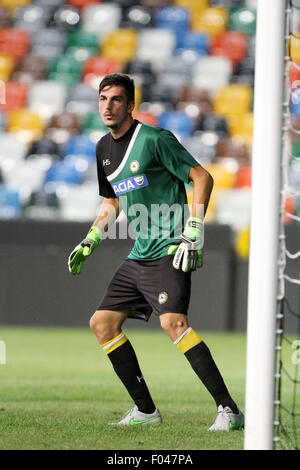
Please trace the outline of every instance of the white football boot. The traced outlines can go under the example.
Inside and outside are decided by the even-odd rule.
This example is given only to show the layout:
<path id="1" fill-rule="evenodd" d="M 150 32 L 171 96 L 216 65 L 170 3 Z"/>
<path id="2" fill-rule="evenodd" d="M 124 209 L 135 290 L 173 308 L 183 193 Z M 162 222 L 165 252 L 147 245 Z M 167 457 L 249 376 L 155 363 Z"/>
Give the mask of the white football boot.
<path id="1" fill-rule="evenodd" d="M 222 405 L 219 405 L 218 410 L 218 414 L 216 419 L 213 425 L 209 429 L 209 431 L 223 431 L 240 430 L 244 428 L 244 416 L 240 410 L 238 414 L 233 413 L 231 409 L 227 405 L 224 409 Z"/>
<path id="2" fill-rule="evenodd" d="M 140 425 L 150 425 L 150 424 L 158 426 L 162 423 L 162 418 L 158 409 L 157 409 L 152 413 L 144 413 L 139 411 L 137 406 L 135 405 L 126 415 L 120 422 L 116 423 L 109 423 L 115 425 L 125 425 L 129 426 Z"/>

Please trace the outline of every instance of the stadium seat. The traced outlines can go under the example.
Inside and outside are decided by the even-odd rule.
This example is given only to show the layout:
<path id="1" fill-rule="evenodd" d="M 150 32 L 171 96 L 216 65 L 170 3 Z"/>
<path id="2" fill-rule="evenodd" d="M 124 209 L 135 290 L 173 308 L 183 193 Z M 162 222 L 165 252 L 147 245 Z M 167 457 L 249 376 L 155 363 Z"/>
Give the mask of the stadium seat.
<path id="1" fill-rule="evenodd" d="M 60 8 L 62 4 L 62 0 L 34 0 L 34 3 L 42 7 L 43 9 L 46 8 L 51 10 L 52 14 L 59 8 Z M 31 2 L 32 1 L 28 2 L 31 3 Z"/>
<path id="2" fill-rule="evenodd" d="M 93 142 L 97 142 L 101 137 L 107 133 L 108 133 L 108 129 L 103 122 L 100 116 L 99 112 L 90 112 L 85 115 L 83 119 L 82 130 L 82 134 L 88 136 L 89 139 Z"/>
<path id="3" fill-rule="evenodd" d="M 30 85 L 35 81 L 45 80 L 47 67 L 45 59 L 39 57 L 35 57 L 28 54 L 18 62 L 12 74 L 12 80 L 18 81 Z"/>
<path id="4" fill-rule="evenodd" d="M 64 111 L 65 103 L 67 95 L 67 88 L 63 83 L 54 81 L 35 81 L 29 90 L 28 99 L 28 105 L 29 109 L 39 114 L 45 123 L 55 114 L 60 113 Z M 55 101 L 53 98 L 55 95 Z"/>
<path id="5" fill-rule="evenodd" d="M 61 81 L 68 86 L 70 86 L 80 81 L 83 66 L 82 62 L 78 61 L 74 58 L 69 56 L 58 56 L 50 60 L 48 67 L 49 72 L 48 76 L 48 80 Z"/>
<path id="6" fill-rule="evenodd" d="M 0 30 L 0 55 L 7 55 L 17 60 L 22 58 L 28 53 L 30 46 L 30 37 L 28 31 L 12 28 L 4 28 Z"/>
<path id="7" fill-rule="evenodd" d="M 87 84 L 96 89 L 98 89 L 101 79 L 107 74 L 114 73 L 118 73 L 122 71 L 122 67 L 119 63 L 112 59 L 100 55 L 98 56 L 93 56 L 86 60 L 84 64 L 82 75 L 83 83 Z"/>
<path id="8" fill-rule="evenodd" d="M 250 225 L 251 190 L 245 188 L 223 191 L 219 195 L 217 202 L 216 213 L 216 221 L 221 224 L 229 225 L 235 230 L 241 230 Z"/>
<path id="9" fill-rule="evenodd" d="M 195 64 L 193 72 L 192 81 L 192 85 L 197 88 L 206 90 L 210 92 L 211 96 L 221 87 L 225 86 L 229 83 L 232 72 L 232 65 L 230 59 L 223 57 L 219 57 L 207 56 L 199 58 Z"/>
<path id="10" fill-rule="evenodd" d="M 208 7 L 199 15 L 192 16 L 191 29 L 197 31 L 206 33 L 213 39 L 217 35 L 224 32 L 227 28 L 228 16 L 228 12 L 225 8 L 221 7 Z"/>
<path id="11" fill-rule="evenodd" d="M 14 28 L 24 29 L 30 33 L 42 29 L 46 28 L 51 18 L 51 8 L 43 7 L 39 5 L 31 4 L 32 5 L 27 5 L 21 8 L 17 9 L 14 15 Z"/>
<path id="12" fill-rule="evenodd" d="M 89 158 L 91 162 L 95 161 L 96 155 L 96 147 L 95 143 L 90 140 L 88 136 L 84 135 L 77 135 L 79 136 L 74 136 L 69 139 L 66 143 L 63 149 L 63 157 L 65 158 L 68 156 L 84 156 Z"/>
<path id="13" fill-rule="evenodd" d="M 85 31 L 97 34 L 101 43 L 105 35 L 110 32 L 116 30 L 119 26 L 121 19 L 121 8 L 119 5 L 111 3 L 107 3 L 103 4 L 95 4 L 86 6 L 82 11 L 82 29 Z"/>
<path id="14" fill-rule="evenodd" d="M 300 37 L 298 36 L 299 32 L 295 33 L 297 34 L 292 34 L 290 40 L 290 51 L 289 51 L 292 61 L 299 66 L 300 66 Z M 294 68 L 295 70 L 295 65 Z"/>
<path id="15" fill-rule="evenodd" d="M 140 111 L 135 111 L 133 114 L 134 119 L 136 119 L 143 123 L 156 127 L 158 126 L 158 121 L 157 117 L 153 115 L 154 114 L 148 112 L 144 112 L 139 110 Z"/>
<path id="16" fill-rule="evenodd" d="M 136 4 L 124 10 L 120 27 L 123 28 L 129 28 L 137 30 L 147 27 L 153 27 L 153 14 L 151 9 Z"/>
<path id="17" fill-rule="evenodd" d="M 249 7 L 245 7 L 236 7 L 231 9 L 229 15 L 228 25 L 228 29 L 232 31 L 237 31 L 245 34 L 249 36 L 254 36 L 256 32 L 256 10 Z"/>
<path id="18" fill-rule="evenodd" d="M 55 11 L 52 22 L 50 22 L 50 26 L 55 26 L 61 30 L 69 32 L 70 31 L 77 30 L 80 26 L 81 17 L 80 14 L 80 10 L 76 8 L 69 5 L 64 5 Z"/>
<path id="19" fill-rule="evenodd" d="M 5 55 L 0 54 L 0 80 L 7 82 L 10 78 L 14 68 L 14 61 L 12 57 Z"/>
<path id="20" fill-rule="evenodd" d="M 8 219 L 20 217 L 22 212 L 22 208 L 19 193 L 18 191 L 12 190 L 7 189 L 4 185 L 0 185 L 0 219 Z"/>
<path id="21" fill-rule="evenodd" d="M 12 25 L 12 18 L 9 10 L 5 7 L 0 6 L 0 28 L 10 28 Z"/>
<path id="22" fill-rule="evenodd" d="M 44 136 L 40 139 L 36 140 L 32 142 L 27 153 L 26 158 L 45 157 L 49 157 L 53 160 L 61 160 L 59 145 L 53 140 L 46 136 Z"/>
<path id="23" fill-rule="evenodd" d="M 19 162 L 13 166 L 4 166 L 2 169 L 3 173 L 3 177 L 6 188 L 12 190 L 20 191 L 20 194 L 27 198 L 33 191 L 39 191 L 42 187 L 46 172 L 47 164 L 49 165 L 50 160 L 48 160 L 45 167 L 45 160 L 38 158 L 32 158 L 24 161 Z"/>
<path id="24" fill-rule="evenodd" d="M 13 13 L 19 8 L 29 4 L 33 1 L 31 0 L 1 0 L 1 6 L 4 7 L 8 9 Z"/>
<path id="25" fill-rule="evenodd" d="M 191 136 L 183 140 L 183 145 L 190 153 L 198 163 L 205 167 L 211 164 L 215 157 L 216 152 L 215 149 L 218 138 L 217 136 L 210 132 L 197 132 Z"/>
<path id="26" fill-rule="evenodd" d="M 234 138 L 240 139 L 247 145 L 251 148 L 252 144 L 253 136 L 253 112 L 249 112 L 241 115 L 237 114 L 228 115 L 228 120 L 230 131 L 230 135 Z"/>
<path id="27" fill-rule="evenodd" d="M 214 132 L 221 138 L 228 136 L 229 132 L 228 126 L 226 118 L 211 113 L 209 114 L 205 114 L 201 116 L 197 122 L 197 129 L 203 131 L 207 131 Z"/>
<path id="28" fill-rule="evenodd" d="M 41 57 L 46 60 L 49 60 L 57 56 L 62 55 L 65 47 L 66 39 L 66 33 L 58 29 L 51 27 L 53 28 L 48 28 L 42 29 L 32 34 L 32 40 L 31 55 L 38 57 Z"/>
<path id="29" fill-rule="evenodd" d="M 236 182 L 235 187 L 238 188 L 251 188 L 251 178 L 252 180 L 251 166 L 249 165 L 242 165 L 244 166 L 240 166 L 237 172 L 236 177 Z"/>
<path id="30" fill-rule="evenodd" d="M 216 150 L 216 158 L 229 158 L 233 159 L 239 163 L 239 164 L 244 165 L 249 164 L 250 160 L 250 153 L 248 148 L 245 143 L 238 139 L 225 138 L 220 140 L 217 145 Z"/>
<path id="31" fill-rule="evenodd" d="M 190 26 L 190 17 L 189 12 L 187 9 L 174 6 L 168 6 L 159 8 L 155 11 L 154 24 L 156 28 L 163 29 L 168 29 L 172 30 L 178 38 L 188 30 Z"/>
<path id="32" fill-rule="evenodd" d="M 95 218 L 99 210 L 100 205 L 102 201 L 103 197 L 96 197 L 99 191 L 97 183 L 90 182 L 80 186 L 72 187 L 73 186 L 68 187 L 63 197 L 59 199 L 61 207 L 61 215 L 64 220 L 80 222 L 92 222 Z"/>
<path id="33" fill-rule="evenodd" d="M 175 55 L 183 55 L 185 51 L 194 51 L 200 56 L 208 54 L 210 49 L 210 39 L 207 34 L 193 31 L 185 31 L 177 36 L 177 42 L 176 46 Z"/>
<path id="34" fill-rule="evenodd" d="M 227 31 L 215 37 L 211 50 L 211 54 L 217 56 L 221 56 L 228 57 L 231 61 L 233 66 L 233 70 L 235 70 L 237 64 L 241 61 L 246 57 L 248 44 L 247 37 L 243 33 L 232 31 Z"/>
<path id="35" fill-rule="evenodd" d="M 79 9 L 81 9 L 85 8 L 90 5 L 97 3 L 97 4 L 101 3 L 101 0 L 67 0 L 67 3 L 70 5 Z"/>
<path id="36" fill-rule="evenodd" d="M 82 183 L 83 178 L 83 174 L 74 167 L 74 165 L 66 164 L 63 162 L 54 162 L 51 166 L 47 171 L 45 177 L 44 183 L 64 183 L 68 185 L 77 185 Z"/>
<path id="37" fill-rule="evenodd" d="M 140 2 L 139 3 L 144 6 L 151 8 L 157 8 L 161 7 L 161 0 L 140 0 Z M 164 3 L 165 6 L 168 5 L 172 4 L 172 0 L 165 0 Z"/>
<path id="38" fill-rule="evenodd" d="M 101 48 L 101 54 L 106 57 L 115 61 L 120 64 L 124 67 L 127 62 L 135 58 L 137 43 L 136 45 L 137 38 L 136 40 L 137 33 L 132 29 L 119 29 L 115 31 L 108 33 L 103 40 Z"/>
<path id="39" fill-rule="evenodd" d="M 98 90 L 94 89 L 89 85 L 82 83 L 80 83 L 72 87 L 67 98 L 65 106 L 66 111 L 78 114 L 82 118 L 89 112 L 98 112 L 99 102 Z"/>
<path id="40" fill-rule="evenodd" d="M 27 105 L 27 87 L 25 84 L 16 82 L 7 82 L 5 85 L 5 103 L 0 103 L 0 110 L 6 111 L 10 111 L 14 109 L 25 108 Z"/>
<path id="41" fill-rule="evenodd" d="M 40 138 L 43 134 L 44 128 L 42 120 L 40 115 L 28 109 L 19 109 L 11 111 L 8 115 L 8 131 L 14 134 L 21 140 L 26 143 L 30 143 L 32 140 Z"/>
<path id="42" fill-rule="evenodd" d="M 246 85 L 240 84 L 230 84 L 226 86 L 221 88 L 217 91 L 216 96 L 213 103 L 214 112 L 221 115 L 238 114 L 243 114 L 249 112 L 251 108 L 252 102 L 252 91 L 251 87 Z"/>
<path id="43" fill-rule="evenodd" d="M 96 33 L 92 33 L 85 31 L 81 29 L 77 29 L 79 30 L 73 31 L 68 34 L 66 47 L 83 47 L 95 49 L 99 50 L 99 39 Z"/>
<path id="44" fill-rule="evenodd" d="M 26 156 L 27 148 L 26 144 L 19 139 L 13 134 L 6 132 L 0 134 L 0 143 L 1 141 L 0 150 L 0 165 L 6 160 L 7 165 L 12 165 L 14 160 L 19 161 L 23 160 Z"/>
<path id="45" fill-rule="evenodd" d="M 180 139 L 187 137 L 191 135 L 194 129 L 194 120 L 190 118 L 185 114 L 178 111 L 171 112 L 166 112 L 159 116 L 158 121 L 158 126 L 162 128 L 170 130 L 172 132 Z"/>
<path id="46" fill-rule="evenodd" d="M 160 72 L 163 67 L 167 61 L 173 54 L 175 47 L 176 43 L 176 39 L 175 35 L 172 31 L 163 29 L 148 28 L 140 30 L 138 37 L 137 55 L 136 55 L 138 60 L 146 61 L 150 62 L 153 68 L 154 72 Z"/>
<path id="47" fill-rule="evenodd" d="M 80 124 L 79 121 L 79 117 L 75 114 L 64 111 L 64 112 L 52 116 L 46 127 L 45 132 L 45 136 L 52 140 L 56 143 L 60 145 L 65 143 L 70 137 L 79 133 Z"/>
<path id="48" fill-rule="evenodd" d="M 24 216 L 29 219 L 48 220 L 58 220 L 60 217 L 60 206 L 59 199 L 55 190 L 48 189 L 42 188 L 41 190 L 32 192 L 28 200 L 24 205 Z"/>

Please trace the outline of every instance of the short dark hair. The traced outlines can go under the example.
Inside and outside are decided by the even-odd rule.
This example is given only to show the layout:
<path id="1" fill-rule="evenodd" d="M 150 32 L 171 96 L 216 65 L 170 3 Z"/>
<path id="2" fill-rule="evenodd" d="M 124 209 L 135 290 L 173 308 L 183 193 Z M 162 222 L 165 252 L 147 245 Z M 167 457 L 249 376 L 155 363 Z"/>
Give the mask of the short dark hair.
<path id="1" fill-rule="evenodd" d="M 134 91 L 135 87 L 134 84 L 134 80 L 129 77 L 128 75 L 121 73 L 111 73 L 113 74 L 106 75 L 102 80 L 100 83 L 99 88 L 99 96 L 102 90 L 102 89 L 108 86 L 122 86 L 125 90 L 128 101 L 128 102 L 135 101 L 135 95 Z"/>

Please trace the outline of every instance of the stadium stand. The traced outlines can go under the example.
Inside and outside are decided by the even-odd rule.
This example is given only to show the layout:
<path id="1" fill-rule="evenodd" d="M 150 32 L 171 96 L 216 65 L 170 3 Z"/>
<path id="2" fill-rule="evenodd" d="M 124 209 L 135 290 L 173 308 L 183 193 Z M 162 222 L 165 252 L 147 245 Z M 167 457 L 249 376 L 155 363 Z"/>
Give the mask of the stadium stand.
<path id="1" fill-rule="evenodd" d="M 134 116 L 143 122 L 170 129 L 201 164 L 210 170 L 215 180 L 215 188 L 206 222 L 228 223 L 236 230 L 246 232 L 249 222 L 249 205 L 251 186 L 251 155 L 253 128 L 253 92 L 255 59 L 256 0 L 110 0 L 2 0 L 0 11 L 0 78 L 5 93 L 0 96 L 0 171 L 1 175 L 0 218 L 34 218 L 72 220 L 85 220 L 80 199 L 92 199 L 93 190 L 97 196 L 94 154 L 95 144 L 107 131 L 98 114 L 98 83 L 105 74 L 122 71 L 131 75 L 135 80 L 137 87 Z M 299 100 L 294 100 L 290 108 L 299 130 Z M 293 38 L 292 59 L 300 64 L 298 38 Z M 295 65 L 290 71 L 290 81 L 299 80 L 299 70 Z M 13 167 L 16 173 L 16 182 L 23 182 L 22 186 L 12 185 Z M 294 150 L 300 154 L 299 140 L 294 138 Z M 87 221 L 93 219 L 97 204 L 86 217 Z M 300 203 L 295 201 L 294 210 L 299 213 Z M 191 189 L 187 186 L 188 197 Z"/>

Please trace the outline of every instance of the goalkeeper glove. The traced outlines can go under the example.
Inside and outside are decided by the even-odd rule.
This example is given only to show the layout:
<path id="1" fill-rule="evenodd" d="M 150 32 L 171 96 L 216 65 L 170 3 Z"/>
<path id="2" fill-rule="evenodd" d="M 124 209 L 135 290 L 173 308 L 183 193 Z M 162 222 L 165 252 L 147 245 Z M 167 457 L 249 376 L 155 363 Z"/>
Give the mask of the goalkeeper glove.
<path id="1" fill-rule="evenodd" d="M 193 271 L 203 266 L 203 256 L 202 251 L 203 241 L 202 237 L 203 231 L 203 223 L 201 219 L 196 217 L 189 217 L 186 224 L 183 234 L 169 247 L 168 254 L 175 254 L 173 261 L 173 267 L 176 269 L 181 269 L 185 272 Z"/>
<path id="2" fill-rule="evenodd" d="M 102 233 L 100 229 L 96 226 L 92 226 L 87 235 L 85 239 L 78 245 L 75 248 L 70 255 L 68 259 L 68 265 L 69 271 L 73 274 L 80 274 L 82 267 L 83 263 L 88 256 L 94 251 L 101 241 L 102 237 Z"/>

